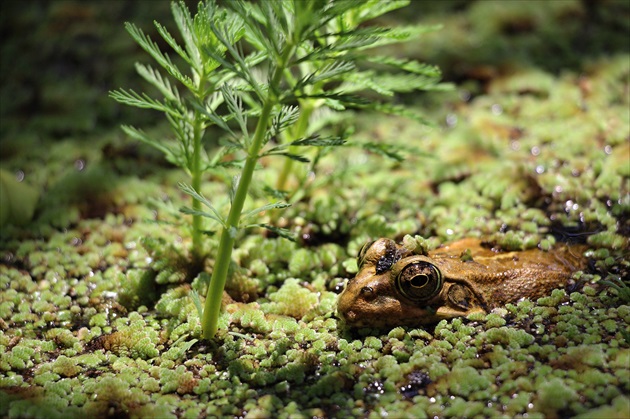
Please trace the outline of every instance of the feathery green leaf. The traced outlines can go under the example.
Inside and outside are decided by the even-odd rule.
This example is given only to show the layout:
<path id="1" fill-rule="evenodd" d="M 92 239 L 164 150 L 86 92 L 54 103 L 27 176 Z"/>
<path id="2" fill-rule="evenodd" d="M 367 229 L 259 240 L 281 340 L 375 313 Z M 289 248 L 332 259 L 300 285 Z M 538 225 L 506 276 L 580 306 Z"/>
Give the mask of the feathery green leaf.
<path id="1" fill-rule="evenodd" d="M 285 202 L 276 202 L 274 203 L 270 203 L 249 211 L 245 212 L 241 214 L 241 221 L 246 220 L 262 212 L 263 212 L 275 209 L 281 209 L 286 208 L 292 205 Z"/>
<path id="2" fill-rule="evenodd" d="M 260 223 L 258 224 L 250 224 L 242 226 L 243 229 L 247 228 L 251 228 L 258 227 L 264 228 L 281 237 L 294 242 L 296 239 L 295 235 L 290 230 L 270 225 L 268 224 Z"/>
<path id="3" fill-rule="evenodd" d="M 227 223 L 223 216 L 216 209 L 209 200 L 193 189 L 190 185 L 181 182 L 177 184 L 181 190 L 185 193 L 191 196 L 204 205 L 209 208 L 212 212 L 212 214 L 201 211 L 194 210 L 187 207 L 183 207 L 179 210 L 184 213 L 194 215 L 198 215 L 216 220 L 224 227 L 228 224 Z"/>
<path id="4" fill-rule="evenodd" d="M 182 74 L 178 68 L 170 59 L 167 55 L 162 53 L 157 44 L 150 39 L 143 31 L 133 24 L 127 22 L 125 25 L 127 30 L 140 46 L 152 56 L 156 61 L 161 66 L 172 76 L 183 84 L 192 91 L 195 91 L 196 87 L 190 78 Z"/>

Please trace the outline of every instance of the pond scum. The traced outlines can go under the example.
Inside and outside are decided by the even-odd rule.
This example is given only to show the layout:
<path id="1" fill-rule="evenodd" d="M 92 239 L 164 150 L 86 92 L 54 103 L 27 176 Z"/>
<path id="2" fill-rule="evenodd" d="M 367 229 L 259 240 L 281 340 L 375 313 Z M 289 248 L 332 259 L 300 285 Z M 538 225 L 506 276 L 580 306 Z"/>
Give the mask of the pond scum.
<path id="1" fill-rule="evenodd" d="M 407 119 L 358 112 L 337 124 L 355 128 L 347 146 L 321 158 L 306 193 L 277 217 L 265 213 L 264 219 L 294 232 L 297 242 L 258 232 L 244 233 L 234 250 L 217 336 L 212 340 L 201 339 L 201 322 L 190 291 L 204 296 L 213 262 L 210 257 L 199 273 L 189 265 L 191 237 L 176 210 L 188 200 L 175 185 L 186 177 L 156 153 L 120 135 L 120 117 L 137 122 L 139 115 L 115 110 L 103 90 L 130 83 L 121 74 L 106 76 L 106 87 L 98 86 L 103 59 L 92 62 L 90 45 L 102 45 L 118 68 L 127 71 L 140 55 L 127 42 L 119 24 L 129 12 L 167 22 L 170 4 L 138 5 L 125 10 L 123 2 L 54 2 L 13 13 L 11 23 L 2 12 L 3 34 L 39 22 L 37 31 L 2 44 L 2 70 L 10 82 L 2 93 L 2 169 L 40 192 L 33 219 L 22 226 L 7 224 L 0 229 L 0 416 L 12 418 L 135 417 L 246 417 L 250 418 L 353 417 L 540 417 L 627 418 L 630 414 L 630 303 L 628 295 L 630 216 L 630 57 L 627 2 L 611 2 L 604 7 L 569 1 L 528 4 L 473 2 L 441 6 L 419 1 L 390 19 L 405 20 L 426 6 L 423 24 L 443 23 L 444 28 L 398 51 L 438 65 L 456 85 L 454 91 L 399 98 L 420 108 L 435 125 L 430 128 Z M 552 248 L 563 240 L 586 243 L 589 268 L 574 275 L 575 285 L 534 301 L 526 300 L 479 315 L 445 321 L 428 328 L 346 329 L 334 311 L 343 282 L 357 271 L 355 256 L 366 240 L 384 236 L 400 241 L 407 234 L 423 235 L 432 246 L 466 237 L 481 237 L 504 249 Z M 53 62 L 34 85 L 15 75 L 47 57 Z M 401 159 L 387 158 L 355 145 L 367 142 L 394 144 Z M 4 64 L 16 47 L 36 49 L 43 37 L 41 56 L 19 56 L 10 70 Z M 205 197 L 227 197 L 225 182 L 206 182 L 200 187 Z M 270 164 L 258 172 L 260 183 L 273 184 L 281 169 Z M 80 90 L 61 75 L 82 74 Z M 215 248 L 219 237 L 207 235 L 208 246 Z M 264 195 L 251 195 L 257 205 L 265 204 Z M 61 47 L 69 40 L 79 43 L 69 51 Z M 2 206 L 8 201 L 3 180 Z"/>

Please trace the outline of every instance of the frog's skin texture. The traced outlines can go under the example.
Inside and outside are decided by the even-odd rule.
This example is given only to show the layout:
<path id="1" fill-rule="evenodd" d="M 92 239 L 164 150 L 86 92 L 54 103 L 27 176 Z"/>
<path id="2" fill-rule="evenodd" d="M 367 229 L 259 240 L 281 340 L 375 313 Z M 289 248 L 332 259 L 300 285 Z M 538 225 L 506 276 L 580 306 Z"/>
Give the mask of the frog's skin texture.
<path id="1" fill-rule="evenodd" d="M 415 326 L 435 323 L 443 319 L 469 315 L 476 312 L 487 313 L 494 308 L 523 298 L 536 299 L 550 294 L 553 289 L 566 287 L 573 272 L 586 268 L 586 260 L 583 256 L 584 246 L 557 245 L 554 250 L 547 252 L 536 249 L 523 251 L 501 252 L 485 246 L 477 239 L 463 239 L 429 252 L 427 256 L 418 255 L 388 239 L 382 238 L 364 246 L 358 257 L 359 273 L 349 281 L 338 300 L 338 314 L 350 327 L 392 327 L 404 325 Z"/>

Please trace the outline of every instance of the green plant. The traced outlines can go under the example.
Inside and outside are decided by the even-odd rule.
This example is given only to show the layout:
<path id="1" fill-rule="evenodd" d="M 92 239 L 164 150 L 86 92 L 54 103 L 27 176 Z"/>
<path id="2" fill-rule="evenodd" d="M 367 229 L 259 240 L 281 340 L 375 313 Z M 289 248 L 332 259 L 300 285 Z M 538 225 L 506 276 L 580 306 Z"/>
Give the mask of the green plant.
<path id="1" fill-rule="evenodd" d="M 183 43 L 183 48 L 161 24 L 155 23 L 159 34 L 190 68 L 191 74 L 187 75 L 147 36 L 133 24 L 125 24 L 131 35 L 173 79 L 189 91 L 186 96 L 180 94 L 178 88 L 153 67 L 137 64 L 138 73 L 164 96 L 159 100 L 128 90 L 113 91 L 110 96 L 123 104 L 163 111 L 172 128 L 176 141 L 158 140 L 133 127 L 123 126 L 124 131 L 130 136 L 160 149 L 170 161 L 186 170 L 191 177 L 191 185 L 180 184 L 181 189 L 192 197 L 192 208 L 182 208 L 182 212 L 192 215 L 193 254 L 201 258 L 202 217 L 212 219 L 221 226 L 219 245 L 202 317 L 203 336 L 210 339 L 216 333 L 222 295 L 237 234 L 241 229 L 262 226 L 284 234 L 282 230 L 249 221 L 259 212 L 288 206 L 282 201 L 243 212 L 246 199 L 258 161 L 262 156 L 285 156 L 288 160 L 277 182 L 278 189 L 284 189 L 294 161 L 309 162 L 300 148 L 313 146 L 327 148 L 341 145 L 346 141 L 343 136 L 320 136 L 313 132 L 311 121 L 317 109 L 341 111 L 350 108 L 368 109 L 421 118 L 421 116 L 402 106 L 391 104 L 395 92 L 438 88 L 439 72 L 436 68 L 409 60 L 367 53 L 365 49 L 408 40 L 427 29 L 419 27 L 386 28 L 378 26 L 365 26 L 364 22 L 406 5 L 409 1 L 353 0 L 285 0 L 256 2 L 228 1 L 222 7 L 209 0 L 199 4 L 197 13 L 193 18 L 184 3 L 173 3 L 172 9 Z M 229 166 L 237 166 L 241 173 L 234 178 L 230 194 L 230 208 L 227 217 L 200 193 L 202 175 L 207 170 Z M 211 144 L 214 155 L 210 157 L 203 142 L 205 132 L 212 124 L 221 129 L 228 135 Z M 387 154 L 382 145 L 366 144 L 368 148 Z M 256 121 L 253 132 L 249 123 L 250 118 Z M 373 92 L 369 97 L 360 93 Z"/>

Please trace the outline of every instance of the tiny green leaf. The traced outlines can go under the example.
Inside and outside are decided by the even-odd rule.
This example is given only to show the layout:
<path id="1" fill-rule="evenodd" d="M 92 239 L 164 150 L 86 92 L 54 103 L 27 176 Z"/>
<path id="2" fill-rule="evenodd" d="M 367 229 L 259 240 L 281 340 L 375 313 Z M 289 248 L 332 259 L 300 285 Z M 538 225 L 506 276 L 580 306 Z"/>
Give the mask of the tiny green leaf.
<path id="1" fill-rule="evenodd" d="M 237 122 L 241 131 L 242 135 L 246 138 L 250 135 L 247 126 L 247 116 L 244 111 L 241 97 L 237 95 L 233 88 L 232 88 L 227 83 L 221 86 L 221 92 L 229 110 L 231 115 Z"/>
<path id="2" fill-rule="evenodd" d="M 278 190 L 270 187 L 271 186 L 265 185 L 263 187 L 264 192 L 269 196 L 273 197 L 273 198 L 285 200 L 287 198 L 288 194 L 287 192 Z"/>
<path id="3" fill-rule="evenodd" d="M 226 225 L 226 221 L 222 215 L 216 210 L 212 203 L 199 193 L 193 189 L 190 185 L 181 182 L 177 184 L 181 190 L 195 199 L 200 202 L 211 210 L 212 214 L 204 213 L 206 212 L 191 209 L 183 206 L 180 210 L 182 212 L 193 215 L 199 215 L 216 220 L 224 226 Z"/>
<path id="4" fill-rule="evenodd" d="M 304 163 L 309 163 L 310 161 L 309 159 L 303 156 L 296 154 L 287 152 L 277 151 L 273 151 L 271 150 L 267 152 L 260 155 L 263 156 L 283 156 L 292 160 L 298 161 Z"/>
<path id="5" fill-rule="evenodd" d="M 241 214 L 241 220 L 246 220 L 262 212 L 274 209 L 280 209 L 289 207 L 292 205 L 285 202 L 277 202 L 273 203 L 270 203 L 249 211 Z"/>
<path id="6" fill-rule="evenodd" d="M 125 133 L 131 137 L 136 139 L 155 148 L 159 150 L 164 154 L 168 161 L 170 161 L 174 163 L 179 162 L 179 158 L 176 153 L 173 149 L 162 142 L 154 138 L 150 137 L 141 130 L 135 128 L 135 127 L 123 125 L 121 127 Z"/>
<path id="7" fill-rule="evenodd" d="M 142 77 L 154 86 L 162 93 L 167 100 L 174 102 L 181 103 L 181 99 L 178 91 L 175 87 L 171 86 L 170 82 L 165 78 L 156 70 L 151 67 L 136 63 L 136 70 Z"/>
<path id="8" fill-rule="evenodd" d="M 291 241 L 297 241 L 294 233 L 287 229 L 274 226 L 267 224 L 262 223 L 260 224 L 251 224 L 241 227 L 244 228 L 248 228 L 261 227 L 266 229 L 276 234 L 281 237 L 282 237 Z"/>
<path id="9" fill-rule="evenodd" d="M 168 55 L 163 54 L 156 43 L 155 43 L 140 29 L 133 24 L 127 22 L 125 25 L 127 30 L 140 46 L 146 51 L 171 75 L 191 90 L 195 91 L 195 86 L 190 78 L 182 74 L 175 64 L 173 64 Z"/>
<path id="10" fill-rule="evenodd" d="M 199 318 L 200 319 L 204 318 L 203 317 L 203 307 L 199 297 L 199 295 L 196 290 L 192 289 L 189 294 L 196 308 Z"/>
<path id="11" fill-rule="evenodd" d="M 400 162 L 404 160 L 403 154 L 400 154 L 400 149 L 395 146 L 387 144 L 370 142 L 365 143 L 361 144 L 361 147 L 368 151 L 372 152 L 391 159 Z"/>
<path id="12" fill-rule="evenodd" d="M 192 215 L 202 216 L 203 217 L 212 219 L 218 222 L 223 225 L 224 223 L 222 219 L 217 216 L 213 214 L 198 210 L 195 210 L 189 207 L 183 206 L 180 208 L 180 212 L 185 214 Z"/>
<path id="13" fill-rule="evenodd" d="M 325 65 L 324 67 L 317 71 L 308 75 L 298 82 L 295 89 L 301 89 L 307 85 L 313 85 L 321 82 L 334 80 L 356 69 L 356 67 L 354 63 L 346 61 L 334 61 Z"/>
<path id="14" fill-rule="evenodd" d="M 346 144 L 346 138 L 343 136 L 331 136 L 321 137 L 316 134 L 309 137 L 297 140 L 290 143 L 290 145 L 295 146 L 314 146 L 319 147 L 336 146 L 340 146 Z"/>

